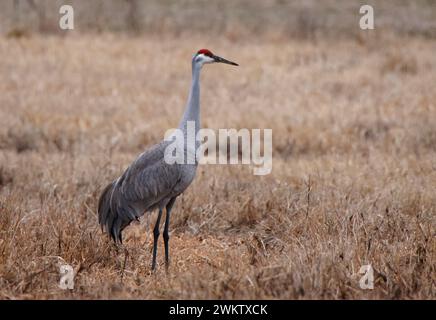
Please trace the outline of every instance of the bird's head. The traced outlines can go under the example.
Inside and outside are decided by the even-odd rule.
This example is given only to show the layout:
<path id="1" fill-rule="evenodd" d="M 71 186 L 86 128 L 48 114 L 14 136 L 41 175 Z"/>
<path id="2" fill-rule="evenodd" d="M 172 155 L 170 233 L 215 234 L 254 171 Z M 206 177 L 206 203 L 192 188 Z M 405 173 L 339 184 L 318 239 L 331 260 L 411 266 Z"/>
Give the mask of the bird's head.
<path id="1" fill-rule="evenodd" d="M 218 56 L 214 55 L 210 50 L 206 49 L 201 49 L 195 54 L 193 58 L 193 62 L 201 67 L 203 64 L 212 63 L 223 63 L 238 66 L 238 64 L 234 62 L 230 61 Z"/>

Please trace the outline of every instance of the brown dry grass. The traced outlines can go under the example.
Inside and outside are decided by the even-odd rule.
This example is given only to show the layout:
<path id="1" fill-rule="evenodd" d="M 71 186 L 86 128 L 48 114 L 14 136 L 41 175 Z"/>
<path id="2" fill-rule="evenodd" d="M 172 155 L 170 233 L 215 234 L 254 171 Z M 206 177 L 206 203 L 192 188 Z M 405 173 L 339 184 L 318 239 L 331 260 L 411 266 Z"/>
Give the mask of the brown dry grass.
<path id="1" fill-rule="evenodd" d="M 255 43 L 229 38 L 196 38 L 102 36 L 38 37 L 0 40 L 0 298 L 189 298 L 283 298 L 335 299 L 368 298 L 435 299 L 436 128 L 436 44 L 424 38 L 390 36 L 330 41 L 279 40 L 263 38 Z M 241 67 L 206 66 L 202 76 L 202 125 L 212 128 L 273 128 L 273 173 L 265 177 L 254 176 L 247 166 L 201 166 L 192 187 L 176 202 L 171 229 L 172 266 L 167 277 L 162 267 L 163 247 L 159 248 L 159 271 L 154 275 L 150 273 L 151 249 L 150 225 L 155 217 L 145 218 L 125 231 L 125 244 L 130 253 L 123 279 L 120 271 L 124 255 L 116 250 L 100 231 L 96 219 L 96 200 L 103 186 L 125 168 L 141 150 L 162 138 L 165 131 L 177 124 L 185 101 L 190 79 L 190 55 L 198 47 L 209 47 L 218 53 L 241 63 Z M 67 262 L 76 268 L 75 289 L 71 292 L 58 289 L 59 276 L 58 269 L 61 262 Z M 376 269 L 376 289 L 364 291 L 358 285 L 360 265 L 370 264 Z"/>

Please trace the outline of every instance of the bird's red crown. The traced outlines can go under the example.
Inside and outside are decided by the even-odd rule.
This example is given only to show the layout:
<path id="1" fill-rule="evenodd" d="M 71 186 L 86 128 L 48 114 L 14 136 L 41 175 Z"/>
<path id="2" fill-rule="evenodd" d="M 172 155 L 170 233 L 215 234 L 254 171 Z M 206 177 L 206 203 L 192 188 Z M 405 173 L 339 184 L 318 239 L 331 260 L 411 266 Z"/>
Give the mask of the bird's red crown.
<path id="1" fill-rule="evenodd" d="M 212 52 L 210 50 L 206 49 L 201 49 L 196 53 L 199 54 L 203 54 L 210 57 L 213 56 Z"/>

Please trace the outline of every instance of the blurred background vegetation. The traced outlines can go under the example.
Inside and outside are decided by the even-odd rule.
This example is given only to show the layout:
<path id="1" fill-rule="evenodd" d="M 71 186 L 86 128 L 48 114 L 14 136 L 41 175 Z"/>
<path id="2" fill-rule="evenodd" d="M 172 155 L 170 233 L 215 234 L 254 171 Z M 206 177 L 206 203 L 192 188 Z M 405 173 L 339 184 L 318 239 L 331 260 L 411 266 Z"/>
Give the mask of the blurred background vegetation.
<path id="1" fill-rule="evenodd" d="M 435 299 L 436 199 L 436 1 L 424 0 L 320 0 L 316 1 L 252 0 L 180 0 L 1 0 L 0 13 L 0 299 L 112 299 Z M 202 73 L 202 122 L 205 128 L 273 128 L 273 173 L 262 177 L 252 175 L 251 167 L 240 165 L 200 166 L 194 183 L 177 201 L 171 224 L 171 256 L 173 260 L 168 277 L 160 267 L 155 277 L 150 274 L 153 216 L 147 215 L 124 232 L 124 245 L 130 251 L 126 269 L 124 250 L 116 250 L 98 225 L 96 214 L 98 196 L 107 183 L 120 175 L 140 152 L 163 138 L 165 131 L 178 123 L 185 104 L 191 77 L 190 56 L 200 47 L 207 47 L 241 64 L 239 68 L 212 66 Z M 76 271 L 74 291 L 59 289 L 59 263 L 69 263 Z M 59 29 L 60 7 L 67 3 L 75 8 L 75 31 L 63 31 Z M 375 290 L 360 290 L 358 269 L 363 264 L 371 264 L 375 272 Z M 359 9 L 362 4 L 374 5 L 375 31 L 361 31 Z"/>
<path id="2" fill-rule="evenodd" d="M 374 5 L 375 11 L 375 19 L 376 29 L 403 35 L 420 35 L 424 37 L 436 38 L 436 0 L 419 0 L 415 1 L 401 0 L 325 0 L 321 1 L 305 0 L 236 0 L 230 1 L 208 0 L 151 0 L 147 1 L 137 0 L 94 0 L 90 1 L 78 0 L 5 0 L 0 3 L 0 34 L 12 36 L 24 36 L 36 33 L 51 34 L 66 34 L 58 28 L 60 5 L 71 4 L 75 11 L 75 31 L 82 33 L 114 32 L 140 34 L 190 35 L 207 31 L 208 35 L 221 35 L 231 39 L 240 40 L 251 35 L 274 37 L 281 39 L 289 37 L 314 39 L 320 37 L 358 37 L 362 31 L 358 28 L 360 6 L 364 4 Z"/>

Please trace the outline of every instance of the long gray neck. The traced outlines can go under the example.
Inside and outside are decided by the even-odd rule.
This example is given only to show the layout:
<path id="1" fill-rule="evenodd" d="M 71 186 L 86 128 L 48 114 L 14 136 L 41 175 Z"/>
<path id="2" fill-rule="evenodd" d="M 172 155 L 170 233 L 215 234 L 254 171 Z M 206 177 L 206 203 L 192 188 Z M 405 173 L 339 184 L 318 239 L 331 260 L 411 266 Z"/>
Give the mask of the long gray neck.
<path id="1" fill-rule="evenodd" d="M 193 58 L 192 67 L 192 80 L 191 87 L 186 107 L 183 116 L 179 125 L 179 129 L 183 131 L 186 137 L 187 131 L 187 122 L 192 121 L 195 125 L 195 134 L 197 134 L 200 129 L 200 82 L 199 84 L 201 66 L 195 64 Z"/>

